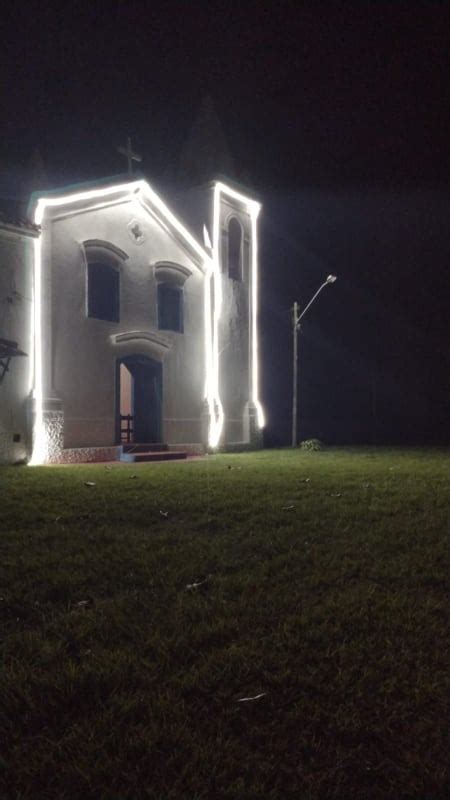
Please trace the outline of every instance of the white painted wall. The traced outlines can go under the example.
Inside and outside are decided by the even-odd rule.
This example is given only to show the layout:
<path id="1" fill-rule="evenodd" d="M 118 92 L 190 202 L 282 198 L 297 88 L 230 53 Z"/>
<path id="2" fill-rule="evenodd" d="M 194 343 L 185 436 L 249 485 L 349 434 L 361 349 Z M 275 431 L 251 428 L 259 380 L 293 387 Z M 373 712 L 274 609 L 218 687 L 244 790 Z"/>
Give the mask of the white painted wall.
<path id="1" fill-rule="evenodd" d="M 14 357 L 10 362 L 9 369 L 0 385 L 0 463 L 14 463 L 25 459 L 29 456 L 31 431 L 30 430 L 28 399 L 30 395 L 32 359 L 31 326 L 33 274 L 33 248 L 34 244 L 32 235 L 16 231 L 7 226 L 0 226 L 0 337 L 18 342 L 18 348 L 27 353 L 28 357 Z M 19 442 L 14 442 L 14 438 L 20 438 Z"/>

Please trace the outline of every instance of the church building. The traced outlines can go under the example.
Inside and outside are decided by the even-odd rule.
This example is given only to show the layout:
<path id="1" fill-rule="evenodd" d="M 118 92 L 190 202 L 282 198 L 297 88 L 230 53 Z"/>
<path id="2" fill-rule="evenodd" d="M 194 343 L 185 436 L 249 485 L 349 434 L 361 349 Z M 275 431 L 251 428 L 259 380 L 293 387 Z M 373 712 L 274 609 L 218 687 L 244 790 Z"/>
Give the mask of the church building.
<path id="1" fill-rule="evenodd" d="M 141 453 L 164 451 L 174 456 L 220 448 L 260 445 L 263 414 L 259 399 L 258 324 L 258 228 L 259 202 L 239 185 L 220 179 L 209 182 L 172 199 L 164 197 L 145 179 L 131 175 L 32 195 L 28 222 L 0 217 L 0 462 L 9 463 L 21 460 L 34 464 L 137 459 Z"/>

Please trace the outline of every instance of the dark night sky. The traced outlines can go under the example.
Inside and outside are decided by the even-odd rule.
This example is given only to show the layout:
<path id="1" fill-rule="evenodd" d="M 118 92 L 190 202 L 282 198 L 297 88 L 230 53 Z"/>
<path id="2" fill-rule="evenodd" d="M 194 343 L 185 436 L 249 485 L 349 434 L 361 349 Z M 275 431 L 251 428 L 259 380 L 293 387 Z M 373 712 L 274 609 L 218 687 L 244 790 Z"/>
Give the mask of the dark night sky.
<path id="1" fill-rule="evenodd" d="M 269 418 L 269 442 L 287 441 L 289 433 L 290 306 L 295 298 L 303 305 L 330 271 L 339 275 L 335 285 L 326 288 L 307 318 L 301 340 L 301 435 L 319 435 L 330 441 L 450 442 L 448 403 L 449 376 L 447 302 L 450 247 L 448 45 L 450 14 L 446 3 L 168 2 L 61 4 L 55 7 L 43 2 L 22 4 L 2 19 L 2 125 L 0 131 L 0 165 L 3 188 L 26 183 L 33 150 L 38 147 L 52 184 L 112 175 L 124 169 L 114 147 L 129 134 L 144 157 L 143 172 L 158 183 L 172 171 L 205 94 L 212 96 L 232 153 L 241 172 L 247 175 L 263 200 L 262 249 L 264 392 Z"/>

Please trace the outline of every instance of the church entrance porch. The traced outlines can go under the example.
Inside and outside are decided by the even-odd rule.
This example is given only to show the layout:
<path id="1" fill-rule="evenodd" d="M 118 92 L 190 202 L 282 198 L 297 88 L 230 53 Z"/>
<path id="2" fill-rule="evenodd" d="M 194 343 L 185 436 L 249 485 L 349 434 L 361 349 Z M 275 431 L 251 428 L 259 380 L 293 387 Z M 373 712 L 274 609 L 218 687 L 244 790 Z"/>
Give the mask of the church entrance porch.
<path id="1" fill-rule="evenodd" d="M 116 377 L 116 443 L 123 445 L 156 444 L 162 442 L 162 363 L 143 355 L 131 355 L 117 360 Z"/>

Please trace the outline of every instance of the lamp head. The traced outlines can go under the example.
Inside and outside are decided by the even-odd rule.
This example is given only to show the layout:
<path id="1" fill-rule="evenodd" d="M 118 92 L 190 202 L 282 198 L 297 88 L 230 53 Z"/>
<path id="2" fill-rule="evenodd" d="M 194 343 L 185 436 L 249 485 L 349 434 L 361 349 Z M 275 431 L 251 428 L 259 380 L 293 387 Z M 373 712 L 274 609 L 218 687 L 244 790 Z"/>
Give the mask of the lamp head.
<path id="1" fill-rule="evenodd" d="M 329 274 L 326 280 L 326 283 L 334 283 L 336 280 L 337 279 L 335 275 Z"/>

